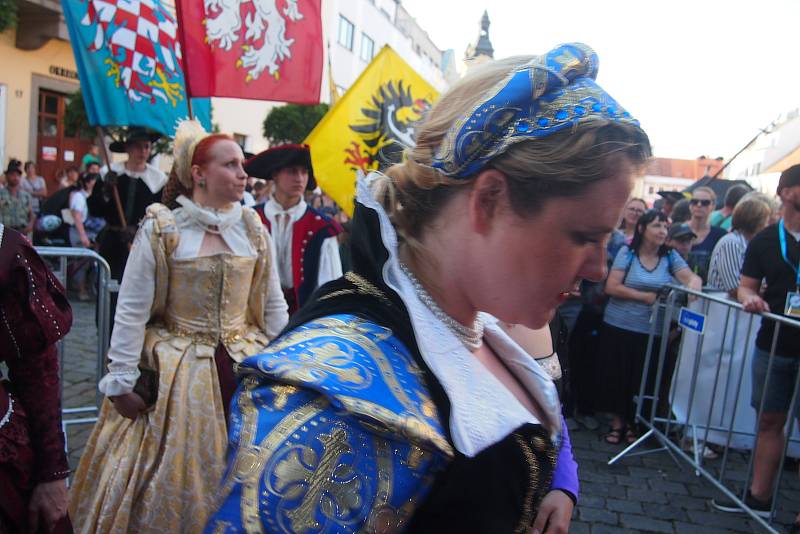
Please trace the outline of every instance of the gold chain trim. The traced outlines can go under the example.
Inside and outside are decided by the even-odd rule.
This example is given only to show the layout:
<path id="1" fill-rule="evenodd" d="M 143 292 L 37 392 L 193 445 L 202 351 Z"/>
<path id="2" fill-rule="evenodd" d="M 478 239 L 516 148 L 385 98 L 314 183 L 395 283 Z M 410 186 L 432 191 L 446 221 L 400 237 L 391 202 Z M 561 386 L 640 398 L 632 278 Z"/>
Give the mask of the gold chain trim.
<path id="1" fill-rule="evenodd" d="M 349 270 L 344 276 L 344 278 L 356 287 L 356 291 L 347 289 L 335 291 L 325 295 L 319 299 L 320 301 L 344 295 L 358 294 L 369 295 L 377 298 L 388 303 L 388 297 L 379 289 L 365 278 Z"/>
<path id="2" fill-rule="evenodd" d="M 167 324 L 167 330 L 176 336 L 190 339 L 194 342 L 208 345 L 215 347 L 220 340 L 225 345 L 242 340 L 246 329 L 242 329 L 231 331 L 227 331 L 221 334 L 217 333 L 192 331 L 173 324 Z"/>
<path id="3" fill-rule="evenodd" d="M 521 534 L 527 531 L 533 520 L 533 500 L 535 491 L 539 481 L 539 465 L 535 454 L 530 446 L 526 443 L 524 439 L 517 434 L 514 434 L 514 438 L 521 450 L 526 460 L 529 470 L 529 484 L 523 505 L 523 509 L 519 523 L 514 532 Z"/>

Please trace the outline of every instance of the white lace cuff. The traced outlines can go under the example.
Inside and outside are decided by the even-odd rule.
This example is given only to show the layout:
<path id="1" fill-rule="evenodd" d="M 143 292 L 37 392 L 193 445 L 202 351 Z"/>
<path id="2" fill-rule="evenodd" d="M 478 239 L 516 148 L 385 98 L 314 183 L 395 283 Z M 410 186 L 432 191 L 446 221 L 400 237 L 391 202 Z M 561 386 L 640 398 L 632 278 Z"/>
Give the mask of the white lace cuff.
<path id="1" fill-rule="evenodd" d="M 138 367 L 134 367 L 129 370 L 111 371 L 102 378 L 98 385 L 99 390 L 106 396 L 118 396 L 132 392 L 135 384 L 139 377 L 140 373 Z"/>

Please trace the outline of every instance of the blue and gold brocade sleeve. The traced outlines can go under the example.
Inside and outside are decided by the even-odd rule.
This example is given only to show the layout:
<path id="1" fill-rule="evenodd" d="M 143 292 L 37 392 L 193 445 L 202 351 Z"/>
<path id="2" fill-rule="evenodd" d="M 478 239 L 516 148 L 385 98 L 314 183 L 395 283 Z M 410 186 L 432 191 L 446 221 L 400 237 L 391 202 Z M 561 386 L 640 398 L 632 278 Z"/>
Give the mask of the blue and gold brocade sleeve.
<path id="1" fill-rule="evenodd" d="M 380 386 L 384 382 L 401 384 L 410 409 L 428 400 L 412 384 L 414 375 L 403 375 L 402 369 L 409 362 L 386 350 L 364 352 L 364 348 L 385 349 L 371 333 L 358 326 L 354 336 L 331 336 L 312 326 L 278 340 L 266 354 L 256 356 L 243 363 L 244 372 L 255 371 L 245 375 L 233 402 L 229 424 L 230 444 L 227 471 L 221 487 L 218 506 L 205 531 L 209 533 L 253 532 L 290 533 L 400 532 L 420 502 L 425 498 L 437 473 L 446 465 L 449 455 L 419 438 L 421 426 L 429 430 L 430 420 L 420 421 L 407 411 L 400 416 Z M 373 372 L 369 388 L 347 388 L 340 377 L 355 377 L 347 372 L 309 373 L 309 369 L 333 365 L 331 357 L 339 355 L 338 370 L 358 368 Z M 374 361 L 386 356 L 386 366 Z M 306 376 L 302 380 L 292 369 Z M 304 364 L 295 369 L 291 362 Z"/>

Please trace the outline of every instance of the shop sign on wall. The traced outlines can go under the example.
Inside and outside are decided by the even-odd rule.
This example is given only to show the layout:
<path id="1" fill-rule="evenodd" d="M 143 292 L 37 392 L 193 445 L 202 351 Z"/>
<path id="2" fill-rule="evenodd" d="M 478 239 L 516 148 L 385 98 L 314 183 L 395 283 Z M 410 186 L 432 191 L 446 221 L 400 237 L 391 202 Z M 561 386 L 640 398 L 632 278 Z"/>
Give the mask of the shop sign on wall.
<path id="1" fill-rule="evenodd" d="M 49 73 L 53 75 L 69 79 L 78 80 L 78 75 L 77 71 L 61 67 L 55 66 L 49 66 Z"/>
<path id="2" fill-rule="evenodd" d="M 47 161 L 56 161 L 58 153 L 58 148 L 53 146 L 42 146 L 42 160 Z"/>

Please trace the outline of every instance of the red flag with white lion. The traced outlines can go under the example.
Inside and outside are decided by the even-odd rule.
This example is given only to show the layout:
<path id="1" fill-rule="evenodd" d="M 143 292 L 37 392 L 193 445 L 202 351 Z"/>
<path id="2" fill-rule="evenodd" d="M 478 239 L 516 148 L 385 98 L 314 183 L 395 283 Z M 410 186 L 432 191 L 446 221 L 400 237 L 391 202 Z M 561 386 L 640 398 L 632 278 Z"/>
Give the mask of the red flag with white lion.
<path id="1" fill-rule="evenodd" d="M 178 0 L 176 4 L 184 51 L 184 68 L 189 93 L 194 97 L 213 96 L 280 101 L 308 104 L 319 102 L 323 63 L 321 16 L 321 0 Z"/>

